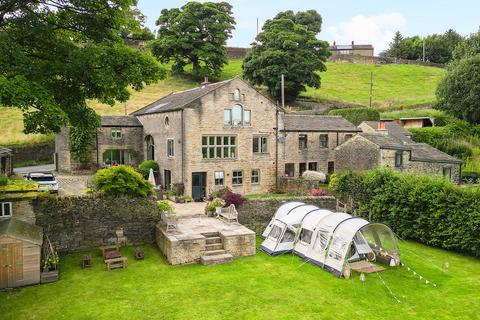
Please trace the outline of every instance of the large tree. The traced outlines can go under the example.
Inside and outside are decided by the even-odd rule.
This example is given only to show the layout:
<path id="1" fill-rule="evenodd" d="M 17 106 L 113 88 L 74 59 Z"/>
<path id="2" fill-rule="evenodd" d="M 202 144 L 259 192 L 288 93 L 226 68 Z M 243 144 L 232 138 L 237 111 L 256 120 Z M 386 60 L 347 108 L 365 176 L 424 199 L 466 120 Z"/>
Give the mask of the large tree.
<path id="1" fill-rule="evenodd" d="M 437 89 L 437 93 L 438 103 L 435 107 L 459 118 L 466 120 L 474 124 L 480 124 L 480 53 L 472 57 L 463 59 L 450 65 L 447 73 L 445 77 L 439 85 Z"/>
<path id="2" fill-rule="evenodd" d="M 453 52 L 453 59 L 458 60 L 464 58 L 471 57 L 480 54 L 480 28 L 479 31 L 470 35 L 469 37 L 462 42 L 458 44 Z"/>
<path id="3" fill-rule="evenodd" d="M 319 72 L 327 70 L 325 63 L 330 54 L 328 50 L 328 43 L 317 39 L 316 34 L 321 30 L 321 16 L 309 9 L 308 15 L 301 12 L 294 14 L 290 11 L 278 14 L 276 18 L 266 21 L 261 32 L 256 38 L 249 53 L 243 63 L 243 76 L 254 85 L 265 85 L 273 97 L 279 99 L 281 92 L 281 75 L 285 75 L 285 95 L 287 101 L 295 100 L 300 93 L 306 90 L 306 86 L 319 88 L 321 83 Z"/>
<path id="4" fill-rule="evenodd" d="M 127 13 L 136 4 L 134 0 L 55 0 L 33 1 L 5 0 L 0 3 L 0 105 L 19 108 L 24 113 L 25 133 L 37 133 L 58 132 L 63 125 L 70 126 L 71 149 L 78 160 L 88 162 L 88 156 L 99 119 L 95 112 L 87 104 L 87 100 L 92 99 L 112 105 L 117 101 L 125 101 L 130 97 L 129 86 L 139 91 L 145 85 L 162 77 L 165 73 L 154 57 L 147 53 L 136 51 L 124 45 L 119 33 L 121 28 L 132 23 Z"/>
<path id="5" fill-rule="evenodd" d="M 228 63 L 227 53 L 225 47 L 227 39 L 231 37 L 231 33 L 235 25 L 235 21 L 232 14 L 232 6 L 226 2 L 215 3 L 211 2 L 200 3 L 196 2 L 190 2 L 180 8 L 167 9 L 161 10 L 161 15 L 155 24 L 158 26 L 157 37 L 150 45 L 153 54 L 163 63 L 173 62 L 172 71 L 176 73 L 183 73 L 186 65 L 192 64 L 192 72 L 195 77 L 209 76 L 218 78 L 224 65 Z"/>

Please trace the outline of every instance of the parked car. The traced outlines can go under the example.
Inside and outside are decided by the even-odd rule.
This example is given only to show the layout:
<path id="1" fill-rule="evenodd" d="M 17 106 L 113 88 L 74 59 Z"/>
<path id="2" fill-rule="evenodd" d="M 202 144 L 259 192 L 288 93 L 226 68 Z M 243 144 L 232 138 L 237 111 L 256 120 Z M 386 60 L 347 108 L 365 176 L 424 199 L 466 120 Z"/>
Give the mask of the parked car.
<path id="1" fill-rule="evenodd" d="M 58 183 L 54 174 L 52 173 L 34 172 L 30 172 L 32 173 L 28 173 L 25 177 L 26 180 L 30 180 L 35 181 L 39 184 L 39 191 L 49 191 L 55 193 L 59 192 L 58 191 Z"/>
<path id="2" fill-rule="evenodd" d="M 480 179 L 477 173 L 471 172 L 470 172 L 462 175 L 462 182 L 465 183 L 471 183 L 475 184 L 480 183 Z"/>

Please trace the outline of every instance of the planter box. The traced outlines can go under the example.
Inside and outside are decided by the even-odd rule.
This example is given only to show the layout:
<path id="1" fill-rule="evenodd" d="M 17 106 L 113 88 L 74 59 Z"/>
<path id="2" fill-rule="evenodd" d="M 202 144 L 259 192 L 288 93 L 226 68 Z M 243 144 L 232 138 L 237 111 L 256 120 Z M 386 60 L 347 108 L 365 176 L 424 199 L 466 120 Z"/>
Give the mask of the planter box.
<path id="1" fill-rule="evenodd" d="M 58 281 L 59 277 L 59 271 L 58 269 L 56 270 L 45 272 L 41 272 L 41 279 L 40 283 L 44 284 L 45 283 L 49 283 Z"/>

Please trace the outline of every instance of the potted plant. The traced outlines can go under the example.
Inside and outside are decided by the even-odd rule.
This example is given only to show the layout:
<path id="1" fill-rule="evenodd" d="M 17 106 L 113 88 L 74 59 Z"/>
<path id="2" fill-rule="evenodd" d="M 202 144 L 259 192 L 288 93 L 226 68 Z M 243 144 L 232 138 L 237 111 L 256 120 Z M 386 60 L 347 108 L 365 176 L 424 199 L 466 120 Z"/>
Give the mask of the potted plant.
<path id="1" fill-rule="evenodd" d="M 186 203 L 191 202 L 193 201 L 193 198 L 190 196 L 185 196 L 184 198 L 185 202 L 188 202 Z"/>
<path id="2" fill-rule="evenodd" d="M 48 283 L 57 281 L 59 277 L 59 272 L 58 268 L 59 260 L 59 256 L 57 252 L 52 248 L 47 254 L 43 261 L 42 266 L 41 279 L 41 283 Z"/>
<path id="3" fill-rule="evenodd" d="M 174 208 L 167 200 L 162 200 L 157 202 L 157 208 L 163 213 L 169 213 L 173 212 Z"/>
<path id="4" fill-rule="evenodd" d="M 214 198 L 214 199 L 208 202 L 207 202 L 205 211 L 206 211 L 207 216 L 212 217 L 210 216 L 215 216 L 216 212 L 217 212 L 217 208 L 222 208 L 225 204 L 225 203 L 222 199 L 218 198 Z"/>

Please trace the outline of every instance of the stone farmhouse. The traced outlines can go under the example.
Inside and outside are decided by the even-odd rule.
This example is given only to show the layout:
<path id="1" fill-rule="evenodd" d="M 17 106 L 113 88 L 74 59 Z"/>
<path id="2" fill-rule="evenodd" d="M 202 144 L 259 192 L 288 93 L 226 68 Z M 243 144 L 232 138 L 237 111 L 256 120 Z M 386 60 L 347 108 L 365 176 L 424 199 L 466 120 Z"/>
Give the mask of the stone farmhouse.
<path id="1" fill-rule="evenodd" d="M 428 146 L 415 144 L 407 136 L 408 146 L 384 133 L 369 133 L 365 123 L 358 128 L 340 116 L 288 114 L 268 98 L 240 78 L 236 78 L 211 84 L 205 83 L 200 87 L 170 94 L 146 106 L 127 116 L 106 116 L 102 118 L 102 125 L 97 131 L 94 150 L 91 155 L 92 165 L 99 167 L 118 164 L 127 164 L 136 166 L 145 160 L 156 160 L 159 164 L 158 183 L 167 189 L 176 184 L 183 184 L 185 194 L 195 198 L 207 195 L 226 186 L 241 194 L 253 194 L 267 192 L 275 188 L 283 178 L 298 178 L 307 170 L 320 171 L 328 173 L 344 169 L 366 169 L 379 165 L 395 166 L 395 160 L 401 152 L 404 170 L 419 170 L 429 172 L 451 169 L 451 177 L 458 177 L 460 162 Z M 56 137 L 57 170 L 62 171 L 72 171 L 80 166 L 72 158 L 68 149 L 68 136 L 65 129 Z M 423 159 L 426 155 L 436 157 L 434 162 Z M 397 125 L 405 135 L 407 131 Z"/>
<path id="2" fill-rule="evenodd" d="M 442 175 L 457 183 L 460 183 L 462 161 L 451 156 L 425 143 L 415 143 L 411 138 L 411 133 L 404 129 L 403 126 L 395 122 L 390 122 L 364 121 L 359 126 L 362 130 L 362 132 L 335 149 L 335 161 L 337 170 L 367 170 L 377 166 L 387 166 L 403 172 L 419 172 L 425 174 L 438 175 Z"/>
<path id="3" fill-rule="evenodd" d="M 347 55 L 358 55 L 362 56 L 373 57 L 374 55 L 374 49 L 372 45 L 370 44 L 356 44 L 352 40 L 351 44 L 341 45 L 336 44 L 336 42 L 333 42 L 333 45 L 329 46 L 329 49 L 332 54 L 332 56 Z"/>

